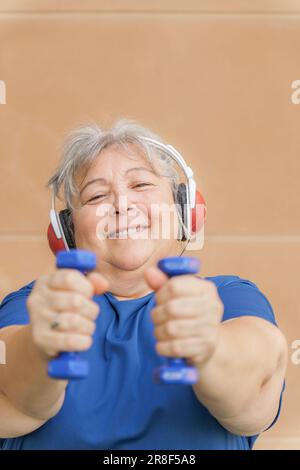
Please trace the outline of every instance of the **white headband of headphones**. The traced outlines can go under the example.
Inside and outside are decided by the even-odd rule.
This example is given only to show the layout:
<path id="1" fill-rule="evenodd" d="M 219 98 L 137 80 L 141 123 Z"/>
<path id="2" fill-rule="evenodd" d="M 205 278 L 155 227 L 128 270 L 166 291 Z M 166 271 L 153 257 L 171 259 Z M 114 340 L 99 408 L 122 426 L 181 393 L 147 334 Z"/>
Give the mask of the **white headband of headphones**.
<path id="1" fill-rule="evenodd" d="M 147 137 L 139 136 L 144 140 L 152 144 L 159 149 L 164 151 L 170 155 L 177 163 L 183 171 L 186 177 L 188 189 L 187 194 L 187 202 L 190 208 L 194 208 L 196 201 L 196 185 L 195 181 L 193 177 L 193 170 L 188 166 L 183 158 L 179 152 L 175 148 L 168 144 L 166 145 L 153 139 Z"/>

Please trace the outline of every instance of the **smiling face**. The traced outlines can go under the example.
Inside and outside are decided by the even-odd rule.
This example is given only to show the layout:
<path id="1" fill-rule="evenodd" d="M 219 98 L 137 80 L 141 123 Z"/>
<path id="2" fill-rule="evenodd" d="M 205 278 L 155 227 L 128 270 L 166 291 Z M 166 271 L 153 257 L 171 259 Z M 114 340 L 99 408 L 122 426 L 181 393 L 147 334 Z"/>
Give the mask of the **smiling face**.
<path id="1" fill-rule="evenodd" d="M 130 154 L 121 146 L 112 146 L 103 150 L 90 167 L 84 177 L 78 175 L 77 181 L 79 186 L 81 207 L 73 211 L 73 218 L 76 247 L 94 251 L 102 265 L 107 263 L 110 267 L 125 270 L 135 270 L 153 265 L 162 257 L 179 255 L 182 249 L 181 244 L 177 241 L 178 227 L 178 217 L 175 209 L 173 196 L 170 184 L 170 179 L 155 172 L 150 163 L 137 148 L 130 144 Z M 163 172 L 162 167 L 158 167 L 159 173 Z"/>

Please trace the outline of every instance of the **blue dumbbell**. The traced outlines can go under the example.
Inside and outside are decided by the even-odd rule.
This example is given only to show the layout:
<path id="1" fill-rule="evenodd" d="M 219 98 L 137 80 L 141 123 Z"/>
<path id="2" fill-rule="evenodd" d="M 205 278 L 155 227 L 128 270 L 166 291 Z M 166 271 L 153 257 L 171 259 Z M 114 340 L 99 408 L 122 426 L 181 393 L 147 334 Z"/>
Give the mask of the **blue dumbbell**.
<path id="1" fill-rule="evenodd" d="M 167 363 L 155 369 L 154 374 L 154 381 L 158 383 L 171 384 L 193 384 L 197 382 L 199 378 L 199 376 L 197 368 L 187 364 L 186 360 L 182 358 L 167 358 L 166 362 Z M 200 263 L 199 259 L 190 257 L 169 257 L 163 259 L 158 262 L 158 268 L 170 277 L 186 274 L 195 274 L 199 272 L 200 268 Z"/>
<path id="2" fill-rule="evenodd" d="M 62 352 L 56 358 L 51 360 L 48 365 L 48 375 L 53 378 L 69 380 L 74 379 L 82 379 L 88 376 L 88 361 L 81 359 L 79 352 Z M 71 249 L 68 251 L 62 251 L 58 252 L 56 260 L 56 268 L 62 268 L 75 269 L 83 273 L 86 273 L 95 269 L 96 265 L 96 255 L 92 252 L 84 250 L 75 249 Z"/>

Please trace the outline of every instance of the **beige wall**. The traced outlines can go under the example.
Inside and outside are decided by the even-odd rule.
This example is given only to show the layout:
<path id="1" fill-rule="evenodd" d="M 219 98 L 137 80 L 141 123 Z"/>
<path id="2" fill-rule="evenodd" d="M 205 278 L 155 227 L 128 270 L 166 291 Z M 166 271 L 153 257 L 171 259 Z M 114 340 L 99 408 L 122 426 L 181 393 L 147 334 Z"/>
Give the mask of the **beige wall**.
<path id="1" fill-rule="evenodd" d="M 1 266 L 0 281 L 1 297 L 53 268 L 54 259 L 47 247 L 45 235 L 51 198 L 43 186 L 58 160 L 58 150 L 65 132 L 82 121 L 92 119 L 109 125 L 119 115 L 135 119 L 156 131 L 178 148 L 195 170 L 198 186 L 205 194 L 208 206 L 205 247 L 197 254 L 202 259 L 204 275 L 236 274 L 256 282 L 272 303 L 278 320 L 289 341 L 300 338 L 300 320 L 298 303 L 300 254 L 299 135 L 300 105 L 291 103 L 292 82 L 300 77 L 300 0 L 243 0 L 237 1 L 211 0 L 160 1 L 142 0 L 60 0 L 28 1 L 0 0 L 0 79 L 6 82 L 6 105 L 0 105 L 0 133 L 1 215 L 0 244 Z M 300 368 L 290 362 L 281 418 L 277 425 L 260 437 L 255 448 L 300 448 L 300 413 L 298 406 L 300 387 Z"/>

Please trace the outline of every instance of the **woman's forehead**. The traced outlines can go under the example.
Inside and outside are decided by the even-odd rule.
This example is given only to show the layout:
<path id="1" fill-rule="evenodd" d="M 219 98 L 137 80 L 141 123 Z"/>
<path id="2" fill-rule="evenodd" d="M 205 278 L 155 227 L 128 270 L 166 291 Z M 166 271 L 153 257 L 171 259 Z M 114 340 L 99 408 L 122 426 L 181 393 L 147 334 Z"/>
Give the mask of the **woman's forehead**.
<path id="1" fill-rule="evenodd" d="M 131 144 L 129 144 L 131 148 L 127 150 L 121 146 L 112 146 L 105 149 L 89 164 L 89 166 L 78 170 L 77 175 L 77 181 L 79 181 L 79 185 L 82 187 L 91 176 L 95 177 L 95 172 L 99 172 L 104 176 L 106 169 L 109 174 L 120 174 L 125 177 L 129 177 L 134 175 L 137 172 L 141 174 L 146 172 L 158 175 L 159 169 L 159 165 L 155 161 L 155 166 L 142 152 L 142 150 Z"/>
<path id="2" fill-rule="evenodd" d="M 135 151 L 135 152 L 124 149 L 121 147 L 113 149 L 109 148 L 102 151 L 95 160 L 94 165 L 100 168 L 105 169 L 106 167 L 111 168 L 113 165 L 115 170 L 121 169 L 128 169 L 132 167 L 144 167 L 150 170 L 152 167 L 147 157 L 140 152 Z"/>

